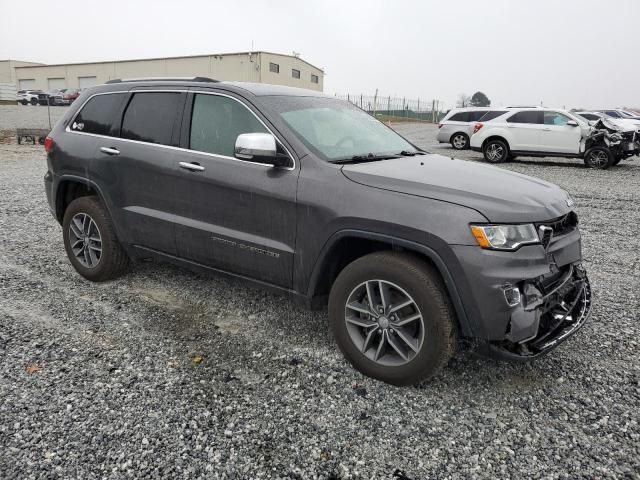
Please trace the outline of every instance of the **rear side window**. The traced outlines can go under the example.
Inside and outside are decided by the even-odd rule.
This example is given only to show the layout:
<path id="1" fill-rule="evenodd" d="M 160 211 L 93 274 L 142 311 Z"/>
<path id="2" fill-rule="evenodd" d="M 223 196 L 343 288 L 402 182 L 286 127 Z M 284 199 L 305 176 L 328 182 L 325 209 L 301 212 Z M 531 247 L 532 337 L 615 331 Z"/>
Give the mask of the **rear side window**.
<path id="1" fill-rule="evenodd" d="M 485 112 L 483 116 L 479 119 L 482 121 L 488 121 L 498 117 L 508 112 L 504 110 L 502 111 L 491 111 Z"/>
<path id="2" fill-rule="evenodd" d="M 507 122 L 512 123 L 537 124 L 542 124 L 543 120 L 542 113 L 544 112 L 538 111 L 533 110 L 531 111 L 523 111 L 516 113 L 507 119 Z"/>
<path id="3" fill-rule="evenodd" d="M 173 126 L 176 120 L 182 100 L 182 95 L 178 92 L 142 92 L 134 94 L 124 114 L 121 133 L 121 138 L 165 145 L 171 145 Z"/>
<path id="4" fill-rule="evenodd" d="M 70 126 L 70 129 L 74 131 L 110 136 L 117 136 L 119 127 L 117 118 L 117 114 L 126 95 L 123 93 L 107 94 L 97 95 L 91 98 L 81 109 Z"/>
<path id="5" fill-rule="evenodd" d="M 467 121 L 474 122 L 480 120 L 485 114 L 487 112 L 482 110 L 480 111 L 473 111 L 469 112 L 469 120 Z"/>
<path id="6" fill-rule="evenodd" d="M 458 112 L 448 119 L 448 120 L 453 121 L 469 122 L 469 112 Z"/>
<path id="7" fill-rule="evenodd" d="M 245 106 L 233 99 L 225 96 L 202 94 L 196 94 L 194 98 L 190 135 L 190 149 L 224 156 L 233 157 L 236 139 L 241 133 L 269 133 L 263 125 Z"/>

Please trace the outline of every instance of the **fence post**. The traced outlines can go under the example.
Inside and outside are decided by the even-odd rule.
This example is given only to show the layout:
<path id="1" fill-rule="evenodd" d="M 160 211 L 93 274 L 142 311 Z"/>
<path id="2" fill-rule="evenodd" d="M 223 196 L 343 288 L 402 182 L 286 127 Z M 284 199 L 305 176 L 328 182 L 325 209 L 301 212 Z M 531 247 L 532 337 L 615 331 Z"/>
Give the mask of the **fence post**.
<path id="1" fill-rule="evenodd" d="M 373 115 L 374 117 L 376 116 L 377 104 L 378 89 L 376 89 L 374 97 L 373 111 Z"/>

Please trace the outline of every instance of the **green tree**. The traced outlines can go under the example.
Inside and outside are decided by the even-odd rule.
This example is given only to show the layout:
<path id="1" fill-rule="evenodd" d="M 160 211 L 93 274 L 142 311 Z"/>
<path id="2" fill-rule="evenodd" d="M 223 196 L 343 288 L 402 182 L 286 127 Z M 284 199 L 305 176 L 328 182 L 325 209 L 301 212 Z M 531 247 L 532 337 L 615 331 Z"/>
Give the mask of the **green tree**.
<path id="1" fill-rule="evenodd" d="M 491 101 L 490 100 L 483 92 L 479 91 L 478 91 L 473 94 L 471 98 L 470 103 L 471 106 L 480 107 L 487 107 L 491 105 Z"/>

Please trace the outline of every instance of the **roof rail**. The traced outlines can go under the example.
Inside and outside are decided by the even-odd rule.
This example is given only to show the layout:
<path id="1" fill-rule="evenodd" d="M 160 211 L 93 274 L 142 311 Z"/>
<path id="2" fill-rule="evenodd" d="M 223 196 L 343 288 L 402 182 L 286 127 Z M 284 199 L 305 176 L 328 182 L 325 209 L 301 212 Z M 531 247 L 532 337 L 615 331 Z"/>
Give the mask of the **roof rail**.
<path id="1" fill-rule="evenodd" d="M 137 78 L 115 79 L 108 80 L 105 84 L 110 84 L 132 82 L 155 81 L 183 81 L 198 82 L 217 83 L 220 81 L 206 77 L 197 76 L 195 77 L 145 77 Z"/>

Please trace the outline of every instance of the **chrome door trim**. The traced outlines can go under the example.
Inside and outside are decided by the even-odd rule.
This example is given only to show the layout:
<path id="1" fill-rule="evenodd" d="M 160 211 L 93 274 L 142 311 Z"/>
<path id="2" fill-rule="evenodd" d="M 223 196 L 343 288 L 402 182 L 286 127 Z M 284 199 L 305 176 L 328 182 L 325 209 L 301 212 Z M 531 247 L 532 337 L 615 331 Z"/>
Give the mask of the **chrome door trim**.
<path id="1" fill-rule="evenodd" d="M 133 90 L 102 92 L 96 93 L 92 95 L 82 104 L 68 123 L 65 130 L 68 133 L 91 136 L 100 138 L 115 139 L 119 141 L 128 142 L 181 151 L 217 158 L 232 160 L 246 164 L 251 164 L 260 166 L 270 169 L 274 168 L 273 165 L 257 162 L 242 160 L 234 157 L 178 147 L 116 137 L 71 130 L 69 127 L 84 107 L 93 97 L 101 95 L 129 93 L 144 93 L 148 92 L 161 93 L 195 93 L 221 96 L 233 99 L 239 103 L 251 113 L 277 141 L 287 153 L 287 154 L 294 164 L 290 167 L 282 168 L 278 169 L 291 171 L 296 169 L 296 160 L 289 150 L 278 138 L 273 132 L 244 102 L 233 96 L 222 93 L 203 90 L 171 89 L 158 89 L 146 90 Z"/>

